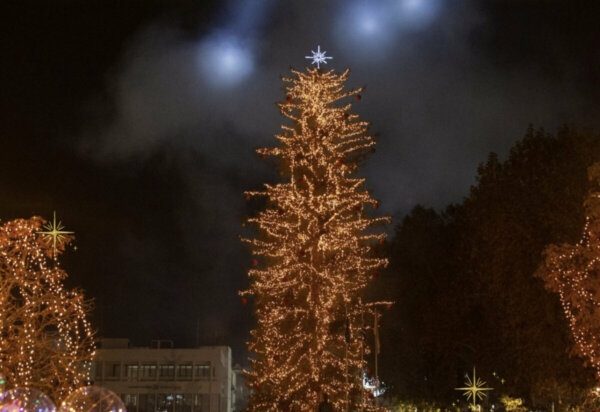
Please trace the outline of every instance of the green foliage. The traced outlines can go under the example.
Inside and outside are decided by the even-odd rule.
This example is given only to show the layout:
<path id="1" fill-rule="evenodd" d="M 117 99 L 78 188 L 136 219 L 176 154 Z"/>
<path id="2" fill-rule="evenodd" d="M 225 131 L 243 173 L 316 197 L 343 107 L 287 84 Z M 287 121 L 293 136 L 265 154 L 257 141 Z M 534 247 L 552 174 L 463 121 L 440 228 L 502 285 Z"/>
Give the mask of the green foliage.
<path id="1" fill-rule="evenodd" d="M 523 139 L 516 143 L 505 162 L 494 153 L 478 168 L 477 181 L 461 204 L 450 206 L 440 213 L 418 206 L 396 227 L 395 237 L 388 247 L 390 266 L 380 281 L 376 292 L 396 301 L 391 314 L 385 318 L 382 330 L 381 375 L 391 387 L 391 393 L 415 401 L 426 399 L 451 403 L 459 397 L 454 388 L 462 384 L 464 374 L 477 365 L 478 374 L 495 390 L 489 394 L 493 401 L 503 393 L 512 393 L 524 399 L 526 405 L 546 407 L 553 400 L 581 399 L 581 393 L 593 384 L 593 372 L 583 367 L 581 360 L 568 356 L 573 343 L 557 297 L 545 291 L 542 280 L 533 276 L 542 259 L 541 254 L 546 244 L 577 241 L 584 221 L 582 202 L 589 187 L 585 169 L 600 158 L 600 136 L 566 127 L 553 136 L 541 130 L 529 129 Z"/>

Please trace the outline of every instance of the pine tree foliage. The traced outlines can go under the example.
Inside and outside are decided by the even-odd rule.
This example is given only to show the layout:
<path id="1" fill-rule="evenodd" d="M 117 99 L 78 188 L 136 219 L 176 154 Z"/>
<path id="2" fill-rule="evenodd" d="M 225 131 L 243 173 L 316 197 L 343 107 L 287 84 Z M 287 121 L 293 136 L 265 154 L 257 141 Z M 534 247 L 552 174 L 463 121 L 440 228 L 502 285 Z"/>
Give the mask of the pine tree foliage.
<path id="1" fill-rule="evenodd" d="M 274 156 L 279 158 L 284 182 L 274 185 L 266 184 L 264 190 L 246 192 L 247 199 L 254 196 L 266 198 L 266 208 L 248 221 L 258 226 L 258 236 L 252 239 L 244 239 L 257 257 L 249 274 L 251 287 L 240 294 L 254 296 L 257 322 L 248 348 L 254 355 L 248 377 L 252 392 L 249 411 L 314 411 L 323 395 L 327 394 L 335 410 L 354 410 L 362 405 L 366 411 L 375 408 L 361 385 L 366 364 L 364 357 L 370 352 L 365 338 L 372 325 L 376 305 L 389 302 L 365 302 L 364 294 L 367 284 L 388 261 L 374 254 L 374 246 L 386 236 L 373 227 L 388 222 L 388 218 L 369 216 L 379 203 L 364 189 L 365 179 L 356 176 L 357 164 L 367 152 L 374 152 L 375 139 L 367 133 L 368 124 L 350 111 L 352 105 L 341 101 L 349 96 L 359 100 L 361 90 L 343 91 L 349 71 L 340 74 L 307 68 L 307 72 L 291 71 L 296 77 L 283 79 L 288 83 L 286 101 L 279 104 L 281 113 L 291 120 L 291 125 L 282 125 L 282 133 L 275 135 L 280 145 L 256 150 L 262 157 Z"/>

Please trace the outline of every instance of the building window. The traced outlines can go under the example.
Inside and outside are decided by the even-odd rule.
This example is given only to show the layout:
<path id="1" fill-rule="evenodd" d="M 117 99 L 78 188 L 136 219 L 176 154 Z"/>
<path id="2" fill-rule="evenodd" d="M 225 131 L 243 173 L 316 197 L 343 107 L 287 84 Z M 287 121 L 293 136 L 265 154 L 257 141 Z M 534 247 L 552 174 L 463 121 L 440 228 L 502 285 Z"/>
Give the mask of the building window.
<path id="1" fill-rule="evenodd" d="M 108 379 L 116 379 L 120 378 L 121 374 L 121 366 L 120 362 L 106 362 L 105 364 L 106 368 L 105 373 L 105 377 Z"/>
<path id="2" fill-rule="evenodd" d="M 103 363 L 102 361 L 99 361 L 95 362 L 95 377 L 98 379 L 102 379 L 103 375 Z"/>
<path id="3" fill-rule="evenodd" d="M 125 404 L 127 412 L 135 412 L 137 409 L 137 395 L 135 394 L 124 394 L 121 398 Z"/>
<path id="4" fill-rule="evenodd" d="M 153 394 L 140 394 L 139 397 L 139 406 L 138 411 L 141 412 L 155 412 L 155 395 Z"/>
<path id="5" fill-rule="evenodd" d="M 210 412 L 210 395 L 208 394 L 197 394 L 195 395 L 194 404 L 194 412 Z"/>
<path id="6" fill-rule="evenodd" d="M 160 379 L 165 380 L 173 380 L 175 375 L 175 365 L 173 364 L 162 364 L 164 365 L 160 365 Z"/>
<path id="7" fill-rule="evenodd" d="M 178 374 L 177 372 L 178 379 L 183 380 L 190 380 L 192 377 L 193 368 L 191 363 L 187 364 L 182 364 L 178 365 Z"/>
<path id="8" fill-rule="evenodd" d="M 139 368 L 137 364 L 127 364 L 125 367 L 126 376 L 128 380 L 136 380 L 138 377 L 138 370 Z"/>
<path id="9" fill-rule="evenodd" d="M 156 400 L 157 399 L 156 411 L 159 412 L 173 412 L 174 398 L 172 394 L 157 394 Z"/>
<path id="10" fill-rule="evenodd" d="M 198 378 L 205 379 L 210 377 L 211 375 L 211 367 L 210 362 L 206 362 L 208 363 L 196 364 L 195 367 L 195 377 Z"/>
<path id="11" fill-rule="evenodd" d="M 191 394 L 176 394 L 175 397 L 175 412 L 191 412 L 192 410 L 192 405 L 193 395 Z"/>
<path id="12" fill-rule="evenodd" d="M 155 380 L 157 375 L 157 366 L 154 364 L 142 364 L 140 368 L 141 375 L 141 379 L 146 380 Z"/>

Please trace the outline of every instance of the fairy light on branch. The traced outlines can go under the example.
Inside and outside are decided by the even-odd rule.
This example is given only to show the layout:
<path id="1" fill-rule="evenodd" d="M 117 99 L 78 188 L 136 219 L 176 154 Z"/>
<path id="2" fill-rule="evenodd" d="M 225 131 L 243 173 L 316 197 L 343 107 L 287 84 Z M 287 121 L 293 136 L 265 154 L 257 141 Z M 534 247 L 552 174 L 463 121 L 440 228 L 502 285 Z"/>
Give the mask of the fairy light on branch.
<path id="1" fill-rule="evenodd" d="M 351 112 L 352 104 L 342 102 L 349 97 L 360 98 L 361 89 L 343 91 L 349 71 L 340 74 L 308 68 L 306 72 L 292 71 L 293 77 L 284 79 L 287 84 L 285 101 L 279 104 L 280 112 L 290 120 L 275 137 L 280 145 L 256 150 L 261 157 L 273 156 L 279 159 L 283 183 L 266 184 L 264 190 L 244 192 L 246 199 L 261 197 L 266 199 L 267 208 L 248 220 L 258 228 L 256 238 L 243 238 L 255 256 L 248 274 L 251 280 L 250 289 L 240 292 L 244 305 L 248 296 L 254 296 L 257 326 L 251 333 L 252 369 L 246 373 L 252 390 L 249 411 L 314 411 L 325 393 L 336 410 L 375 410 L 375 405 L 369 404 L 362 386 L 362 371 L 366 369 L 364 357 L 371 352 L 363 337 L 367 318 L 374 316 L 376 304 L 364 302 L 365 288 L 378 269 L 387 265 L 387 259 L 373 255 L 374 246 L 386 237 L 372 228 L 389 222 L 389 218 L 369 216 L 379 205 L 364 188 L 365 179 L 355 176 L 358 159 L 371 151 L 376 142 L 367 132 L 368 124 Z M 377 302 L 387 307 L 392 302 Z"/>
<path id="2" fill-rule="evenodd" d="M 600 297 L 598 293 L 600 286 L 600 192 L 591 192 L 585 202 L 586 218 L 581 239 L 577 244 L 550 245 L 545 251 L 545 262 L 538 272 L 538 276 L 544 279 L 546 288 L 553 292 L 558 293 L 563 310 L 568 321 L 575 344 L 574 352 L 586 360 L 587 364 L 595 369 L 596 377 L 600 381 Z M 590 179 L 600 182 L 600 164 L 596 163 L 589 170 Z"/>
<path id="3" fill-rule="evenodd" d="M 10 221 L 0 226 L 0 330 L 4 331 L 0 337 L 0 373 L 5 380 L 5 389 L 32 386 L 42 390 L 58 402 L 73 390 L 89 381 L 89 371 L 94 354 L 94 339 L 91 327 L 87 318 L 91 306 L 79 290 L 65 290 L 62 283 L 68 274 L 60 268 L 58 257 L 64 250 L 64 244 L 74 237 L 63 231 L 61 239 L 56 244 L 47 241 L 41 229 L 46 222 L 37 216 L 29 219 L 18 219 Z M 61 232 L 54 219 L 52 226 Z"/>

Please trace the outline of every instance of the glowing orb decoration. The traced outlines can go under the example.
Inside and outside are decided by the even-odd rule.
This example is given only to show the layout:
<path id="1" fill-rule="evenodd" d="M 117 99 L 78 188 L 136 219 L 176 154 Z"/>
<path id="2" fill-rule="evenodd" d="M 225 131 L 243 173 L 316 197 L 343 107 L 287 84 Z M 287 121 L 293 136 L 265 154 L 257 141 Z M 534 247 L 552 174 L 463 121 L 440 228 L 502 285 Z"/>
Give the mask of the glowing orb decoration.
<path id="1" fill-rule="evenodd" d="M 69 395 L 61 405 L 59 412 L 126 412 L 125 406 L 121 399 L 113 392 L 104 388 L 96 386 L 89 386 L 80 388 Z"/>
<path id="2" fill-rule="evenodd" d="M 32 388 L 16 388 L 3 393 L 0 397 L 0 412 L 52 412 L 56 411 L 56 407 L 50 398 L 40 391 Z"/>
<path id="3" fill-rule="evenodd" d="M 248 76 L 253 70 L 254 64 L 250 46 L 234 36 L 222 35 L 216 35 L 209 38 L 201 45 L 198 58 L 206 81 L 209 85 L 216 86 L 230 86 L 238 84 Z"/>

